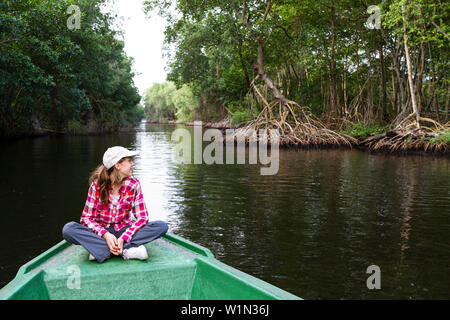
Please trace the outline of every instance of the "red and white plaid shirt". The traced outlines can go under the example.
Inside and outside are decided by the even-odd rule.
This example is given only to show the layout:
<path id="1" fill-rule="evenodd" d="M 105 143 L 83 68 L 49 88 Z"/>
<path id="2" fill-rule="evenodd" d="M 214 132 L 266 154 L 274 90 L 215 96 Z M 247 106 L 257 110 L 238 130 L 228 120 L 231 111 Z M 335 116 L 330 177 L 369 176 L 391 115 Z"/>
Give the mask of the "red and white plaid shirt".
<path id="1" fill-rule="evenodd" d="M 129 242 L 135 233 L 146 224 L 149 220 L 148 214 L 141 189 L 140 181 L 132 176 L 123 180 L 119 192 L 119 199 L 116 205 L 113 205 L 111 197 L 112 193 L 112 189 L 109 190 L 109 201 L 108 205 L 104 205 L 101 201 L 99 195 L 99 189 L 96 181 L 92 182 L 88 192 L 86 203 L 80 220 L 81 224 L 88 227 L 101 237 L 108 231 L 105 229 L 113 225 L 115 232 L 129 225 L 130 227 L 120 236 L 124 241 Z M 135 221 L 132 220 L 134 215 Z"/>

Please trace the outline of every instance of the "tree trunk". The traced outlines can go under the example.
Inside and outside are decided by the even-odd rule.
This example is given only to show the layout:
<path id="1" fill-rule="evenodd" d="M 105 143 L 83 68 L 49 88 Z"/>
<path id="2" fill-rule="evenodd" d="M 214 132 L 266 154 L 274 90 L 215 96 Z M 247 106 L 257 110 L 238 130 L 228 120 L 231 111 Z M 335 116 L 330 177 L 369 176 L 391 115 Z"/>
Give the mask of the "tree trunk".
<path id="1" fill-rule="evenodd" d="M 347 96 L 346 79 L 346 67 L 343 74 L 343 88 L 344 104 L 344 114 L 348 113 L 347 112 Z"/>
<path id="2" fill-rule="evenodd" d="M 418 104 L 418 109 L 420 113 L 425 102 L 423 91 L 423 78 L 425 66 L 425 53 L 424 49 L 423 42 L 424 41 L 420 40 L 420 66 L 418 71 L 417 80 L 417 90 L 419 99 Z"/>
<path id="3" fill-rule="evenodd" d="M 392 91 L 391 102 L 392 110 L 395 110 L 396 104 L 397 106 L 398 96 L 397 84 L 395 81 L 395 77 L 393 71 L 391 74 L 392 87 Z"/>
<path id="4" fill-rule="evenodd" d="M 393 65 L 397 78 L 397 82 L 400 93 L 400 102 L 397 106 L 397 112 L 400 112 L 407 100 L 405 92 L 405 88 L 403 84 L 403 80 L 402 75 L 400 69 L 400 63 L 398 57 L 398 53 L 393 51 L 392 52 L 392 58 Z"/>
<path id="5" fill-rule="evenodd" d="M 382 104 L 383 116 L 384 120 L 387 120 L 388 115 L 387 108 L 387 97 L 386 76 L 384 60 L 383 45 L 383 40 L 382 37 L 379 41 L 379 49 L 378 47 L 379 52 L 380 62 L 381 76 L 382 96 Z"/>
<path id="6" fill-rule="evenodd" d="M 446 94 L 445 113 L 445 121 L 448 121 L 448 117 L 449 103 L 450 86 L 448 86 L 448 89 Z"/>
<path id="7" fill-rule="evenodd" d="M 261 36 L 258 36 L 257 39 L 258 46 L 257 51 L 257 61 L 253 63 L 254 68 L 255 68 L 268 88 L 270 89 L 273 94 L 274 97 L 280 101 L 282 105 L 286 105 L 285 104 L 287 100 L 285 97 L 279 90 L 269 76 L 265 73 L 264 66 L 264 61 L 263 56 L 264 50 L 264 46 L 262 42 Z"/>
<path id="8" fill-rule="evenodd" d="M 338 114 L 337 109 L 337 99 L 336 76 L 336 69 L 335 46 L 335 9 L 334 0 L 331 0 L 331 41 L 330 48 L 331 52 L 330 71 L 330 94 L 331 108 L 331 112 L 334 116 Z"/>
<path id="9" fill-rule="evenodd" d="M 287 100 L 284 95 L 280 92 L 274 83 L 265 72 L 264 67 L 264 49 L 270 37 L 271 33 L 270 33 L 264 43 L 263 42 L 261 34 L 255 37 L 258 45 L 257 52 L 257 61 L 252 62 L 252 65 L 256 70 L 261 78 L 265 83 L 267 87 L 271 90 L 275 98 L 279 100 L 283 106 L 286 104 Z M 236 14 L 244 25 L 251 30 L 253 30 L 249 23 L 249 19 L 246 16 L 246 4 L 245 0 L 241 14 L 235 10 L 234 10 Z M 261 22 L 261 26 L 263 26 L 272 6 L 272 2 L 269 0 L 267 3 L 265 12 Z"/>
<path id="10" fill-rule="evenodd" d="M 408 83 L 409 83 L 411 99 L 413 111 L 415 113 L 416 117 L 417 127 L 419 127 L 419 119 L 420 117 L 418 108 L 415 94 L 415 90 L 412 75 L 412 68 L 410 55 L 408 45 L 408 40 L 406 27 L 406 23 L 404 13 L 404 6 L 402 6 L 403 31 L 403 36 L 405 52 L 408 74 Z"/>
<path id="11" fill-rule="evenodd" d="M 370 78 L 369 79 L 367 87 L 367 102 L 368 110 L 365 114 L 369 115 L 369 119 L 372 119 L 374 114 L 373 109 L 373 95 L 374 97 L 373 90 L 373 84 Z M 369 70 L 373 70 L 372 65 L 371 53 L 369 47 L 366 47 L 366 53 L 369 66 Z M 371 77 L 370 73 L 369 72 L 369 77 Z"/>
<path id="12" fill-rule="evenodd" d="M 245 79 L 247 84 L 247 88 L 250 89 L 251 85 L 250 78 L 248 74 L 247 68 L 242 54 L 242 42 L 243 41 L 239 40 L 238 53 L 240 60 L 241 66 L 243 70 Z M 252 94 L 255 99 L 255 96 L 253 92 L 252 90 Z"/>

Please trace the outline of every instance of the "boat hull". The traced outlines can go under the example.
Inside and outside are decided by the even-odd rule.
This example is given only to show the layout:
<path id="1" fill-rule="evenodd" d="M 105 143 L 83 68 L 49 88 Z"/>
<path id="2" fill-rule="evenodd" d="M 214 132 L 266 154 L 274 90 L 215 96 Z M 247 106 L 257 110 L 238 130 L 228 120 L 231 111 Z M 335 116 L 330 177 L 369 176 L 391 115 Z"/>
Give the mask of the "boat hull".
<path id="1" fill-rule="evenodd" d="M 102 263 L 88 260 L 88 253 L 83 247 L 70 244 L 64 240 L 21 267 L 13 280 L 0 290 L 0 299 L 25 300 L 67 300 L 71 299 L 82 300 L 135 300 L 139 299 L 154 300 L 262 300 L 270 299 L 281 300 L 301 299 L 300 298 L 272 285 L 218 261 L 208 249 L 173 234 L 166 234 L 161 238 L 146 245 L 149 257 L 146 261 L 126 260 L 116 257 L 109 259 Z"/>

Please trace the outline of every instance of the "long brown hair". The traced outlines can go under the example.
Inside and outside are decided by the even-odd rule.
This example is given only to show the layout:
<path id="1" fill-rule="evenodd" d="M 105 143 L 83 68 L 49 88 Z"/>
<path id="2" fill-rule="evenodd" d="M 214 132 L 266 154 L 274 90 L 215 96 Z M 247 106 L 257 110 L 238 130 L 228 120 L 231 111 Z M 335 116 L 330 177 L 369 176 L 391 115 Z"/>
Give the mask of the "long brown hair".
<path id="1" fill-rule="evenodd" d="M 88 182 L 90 186 L 95 180 L 99 189 L 99 196 L 103 204 L 106 205 L 109 203 L 109 188 L 113 185 L 118 185 L 121 183 L 121 179 L 120 175 L 114 165 L 111 169 L 107 169 L 102 163 L 92 172 Z M 127 158 L 123 158 L 117 163 L 120 163 Z"/>

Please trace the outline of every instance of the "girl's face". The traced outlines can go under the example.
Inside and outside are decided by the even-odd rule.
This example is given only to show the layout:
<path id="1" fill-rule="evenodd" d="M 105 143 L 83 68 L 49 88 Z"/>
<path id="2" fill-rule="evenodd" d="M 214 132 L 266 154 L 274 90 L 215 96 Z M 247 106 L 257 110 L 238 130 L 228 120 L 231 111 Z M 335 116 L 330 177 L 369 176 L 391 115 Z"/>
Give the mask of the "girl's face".
<path id="1" fill-rule="evenodd" d="M 123 179 L 127 177 L 131 177 L 133 172 L 134 163 L 131 157 L 127 157 L 122 161 L 115 164 L 115 168 L 117 169 L 122 178 Z"/>

